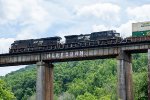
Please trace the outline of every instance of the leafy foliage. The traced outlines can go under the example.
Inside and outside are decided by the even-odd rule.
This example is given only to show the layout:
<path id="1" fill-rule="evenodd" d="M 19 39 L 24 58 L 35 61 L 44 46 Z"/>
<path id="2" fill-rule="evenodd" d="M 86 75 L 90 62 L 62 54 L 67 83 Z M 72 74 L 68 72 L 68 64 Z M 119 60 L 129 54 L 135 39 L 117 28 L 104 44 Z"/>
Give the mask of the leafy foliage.
<path id="1" fill-rule="evenodd" d="M 35 66 L 33 65 L 31 66 L 29 66 L 20 70 L 16 72 L 11 73 L 6 75 L 4 79 L 7 83 L 8 86 L 12 88 L 12 91 L 17 99 L 18 100 L 26 100 L 35 92 L 36 82 L 36 73 Z"/>
<path id="2" fill-rule="evenodd" d="M 6 83 L 2 80 L 0 80 L 0 100 L 14 100 L 15 98 L 15 96 L 14 95 L 6 85 Z"/>
<path id="3" fill-rule="evenodd" d="M 55 100 L 76 100 L 74 96 L 74 95 L 71 94 L 67 92 L 64 92 L 64 93 L 60 95 L 58 99 Z"/>
<path id="4" fill-rule="evenodd" d="M 85 95 L 79 95 L 77 98 L 77 100 L 97 100 L 96 97 L 91 94 L 87 92 L 85 93 L 83 94 Z"/>

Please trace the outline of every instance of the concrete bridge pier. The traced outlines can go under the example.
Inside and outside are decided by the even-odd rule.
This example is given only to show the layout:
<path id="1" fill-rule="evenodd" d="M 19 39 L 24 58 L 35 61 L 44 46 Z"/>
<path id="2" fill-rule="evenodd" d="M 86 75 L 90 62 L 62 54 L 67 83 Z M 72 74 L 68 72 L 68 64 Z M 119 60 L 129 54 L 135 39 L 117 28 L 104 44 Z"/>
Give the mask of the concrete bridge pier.
<path id="1" fill-rule="evenodd" d="M 150 100 L 150 49 L 148 49 L 148 100 Z"/>
<path id="2" fill-rule="evenodd" d="M 131 54 L 127 53 L 123 51 L 122 50 L 119 54 L 118 58 L 117 56 L 118 63 L 117 61 L 118 65 L 117 63 L 118 67 L 117 69 L 118 73 L 118 100 L 134 100 L 133 95 L 133 89 L 132 74 L 132 65 L 131 58 Z"/>
<path id="3" fill-rule="evenodd" d="M 36 95 L 36 100 L 53 100 L 53 64 L 51 64 L 43 62 L 38 62 L 37 65 L 37 76 L 36 91 L 37 94 Z"/>

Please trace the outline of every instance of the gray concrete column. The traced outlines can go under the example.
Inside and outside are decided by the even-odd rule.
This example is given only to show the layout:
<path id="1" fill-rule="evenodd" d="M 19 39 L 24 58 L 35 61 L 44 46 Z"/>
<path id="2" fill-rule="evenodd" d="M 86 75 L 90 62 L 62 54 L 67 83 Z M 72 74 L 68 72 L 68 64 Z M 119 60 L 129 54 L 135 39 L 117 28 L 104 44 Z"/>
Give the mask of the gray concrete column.
<path id="1" fill-rule="evenodd" d="M 131 58 L 131 54 L 129 54 L 123 51 L 121 51 L 117 58 L 118 62 L 117 60 L 118 66 L 117 70 L 118 72 L 118 100 L 120 99 L 123 100 L 133 100 L 133 88 L 131 87 L 133 87 L 132 83 L 133 85 L 132 78 L 132 67 Z"/>
<path id="2" fill-rule="evenodd" d="M 44 100 L 44 93 L 45 95 L 44 91 L 44 87 L 45 81 L 44 82 L 45 78 L 44 80 L 45 77 L 43 77 L 45 72 L 45 68 L 44 64 L 46 63 L 43 62 L 38 62 L 37 65 L 37 75 L 36 88 L 36 100 Z"/>
<path id="3" fill-rule="evenodd" d="M 148 100 L 150 100 L 150 49 L 148 49 Z"/>
<path id="4" fill-rule="evenodd" d="M 38 62 L 37 65 L 37 76 L 36 91 L 37 96 L 36 94 L 36 100 L 53 100 L 53 65 L 51 64 L 46 63 L 42 62 Z"/>

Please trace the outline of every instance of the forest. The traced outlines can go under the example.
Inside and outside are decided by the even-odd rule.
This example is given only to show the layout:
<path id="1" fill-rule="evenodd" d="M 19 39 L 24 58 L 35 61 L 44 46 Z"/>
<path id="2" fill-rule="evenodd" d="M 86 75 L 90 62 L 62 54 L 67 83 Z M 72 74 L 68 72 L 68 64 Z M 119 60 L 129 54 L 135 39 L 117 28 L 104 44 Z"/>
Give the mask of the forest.
<path id="1" fill-rule="evenodd" d="M 117 60 L 115 59 L 100 59 L 96 60 L 93 60 L 77 61 L 58 63 L 54 63 L 55 67 L 54 68 L 54 99 L 57 100 L 117 100 Z M 17 71 L 12 72 L 4 76 L 0 76 L 0 100 L 35 100 L 36 92 L 36 65 L 30 65 Z M 133 54 L 132 57 L 133 80 L 134 100 L 147 100 L 147 89 L 148 85 L 147 78 L 148 80 L 147 55 L 145 54 Z"/>

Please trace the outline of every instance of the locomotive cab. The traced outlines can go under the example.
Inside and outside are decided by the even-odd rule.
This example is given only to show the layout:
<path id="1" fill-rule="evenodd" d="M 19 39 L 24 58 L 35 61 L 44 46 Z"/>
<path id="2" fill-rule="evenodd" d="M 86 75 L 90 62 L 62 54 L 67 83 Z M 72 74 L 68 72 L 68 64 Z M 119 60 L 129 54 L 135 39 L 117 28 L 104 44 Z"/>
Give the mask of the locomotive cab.
<path id="1" fill-rule="evenodd" d="M 13 43 L 12 43 L 10 48 L 9 49 L 9 53 L 13 53 L 16 48 L 17 50 L 17 45 L 19 45 L 15 42 Z"/>

